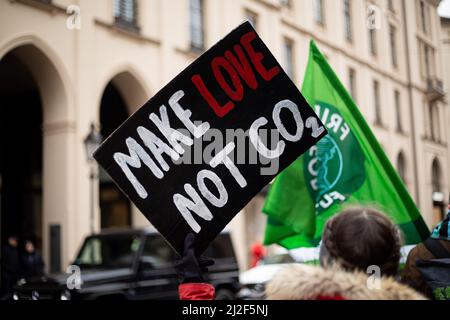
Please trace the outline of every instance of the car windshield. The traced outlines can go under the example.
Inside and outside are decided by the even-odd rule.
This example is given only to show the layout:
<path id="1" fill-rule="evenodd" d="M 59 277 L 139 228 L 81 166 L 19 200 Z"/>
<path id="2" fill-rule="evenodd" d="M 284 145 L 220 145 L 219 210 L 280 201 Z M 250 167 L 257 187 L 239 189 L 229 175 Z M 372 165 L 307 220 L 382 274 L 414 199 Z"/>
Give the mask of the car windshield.
<path id="1" fill-rule="evenodd" d="M 216 260 L 219 259 L 235 259 L 235 256 L 232 243 L 229 234 L 221 233 L 216 237 L 206 250 L 204 254 L 205 256 Z"/>
<path id="2" fill-rule="evenodd" d="M 291 255 L 287 253 L 285 254 L 281 254 L 269 256 L 263 259 L 262 264 L 266 265 L 275 264 L 294 263 L 295 261 L 291 256 Z"/>
<path id="3" fill-rule="evenodd" d="M 88 238 L 84 244 L 75 262 L 75 264 L 85 268 L 98 268 L 102 269 L 121 268 L 131 268 L 137 252 L 139 248 L 141 240 L 140 236 L 136 235 L 116 235 L 112 236 L 101 236 Z"/>

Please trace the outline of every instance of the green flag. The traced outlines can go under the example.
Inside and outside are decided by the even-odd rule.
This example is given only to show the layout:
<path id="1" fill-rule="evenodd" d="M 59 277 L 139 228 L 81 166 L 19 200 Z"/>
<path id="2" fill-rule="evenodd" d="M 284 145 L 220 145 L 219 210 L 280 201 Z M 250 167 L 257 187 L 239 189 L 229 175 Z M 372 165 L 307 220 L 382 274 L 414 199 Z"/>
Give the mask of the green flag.
<path id="1" fill-rule="evenodd" d="M 331 217 L 349 205 L 364 205 L 374 207 L 386 213 L 402 230 L 407 244 L 415 244 L 428 237 L 429 231 L 405 186 L 388 159 L 355 103 L 312 40 L 311 40 L 309 59 L 302 90 L 303 94 L 327 128 L 330 133 L 276 177 L 270 190 L 263 210 L 268 216 L 264 244 L 277 243 L 289 249 L 300 247 L 316 246 L 320 241 L 324 223 Z"/>

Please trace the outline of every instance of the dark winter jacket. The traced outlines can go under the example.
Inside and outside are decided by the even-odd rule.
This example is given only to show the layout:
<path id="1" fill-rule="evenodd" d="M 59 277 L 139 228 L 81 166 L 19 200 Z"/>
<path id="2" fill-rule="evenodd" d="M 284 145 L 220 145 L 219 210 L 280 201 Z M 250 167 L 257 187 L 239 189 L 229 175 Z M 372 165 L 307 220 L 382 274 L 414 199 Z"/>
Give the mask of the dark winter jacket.
<path id="1" fill-rule="evenodd" d="M 426 283 L 421 274 L 416 264 L 417 260 L 428 260 L 435 259 L 434 255 L 427 249 L 423 243 L 419 243 L 415 248 L 413 248 L 410 252 L 403 270 L 401 274 L 401 278 L 402 282 L 410 286 L 419 292 L 431 298 L 432 294 L 431 290 Z M 450 241 L 442 240 L 435 240 L 440 242 L 440 243 L 446 250 L 450 252 Z"/>
<path id="2" fill-rule="evenodd" d="M 42 258 L 39 253 L 35 252 L 31 253 L 24 253 L 21 258 L 22 266 L 22 273 L 24 277 L 37 276 L 43 275 L 44 264 Z"/>
<path id="3" fill-rule="evenodd" d="M 16 276 L 19 274 L 20 266 L 20 262 L 18 249 L 10 246 L 11 245 L 8 245 L 4 247 L 2 260 L 2 268 L 5 273 L 12 276 Z"/>

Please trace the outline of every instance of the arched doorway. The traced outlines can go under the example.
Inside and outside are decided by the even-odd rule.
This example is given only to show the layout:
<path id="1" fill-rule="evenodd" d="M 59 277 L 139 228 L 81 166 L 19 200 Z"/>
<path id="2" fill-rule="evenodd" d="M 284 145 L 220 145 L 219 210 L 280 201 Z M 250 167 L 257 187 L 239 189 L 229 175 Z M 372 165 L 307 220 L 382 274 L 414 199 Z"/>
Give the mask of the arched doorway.
<path id="1" fill-rule="evenodd" d="M 148 100 L 150 92 L 143 79 L 135 70 L 132 66 L 126 65 L 119 67 L 112 77 L 107 77 L 109 80 L 104 89 L 101 96 L 99 117 L 102 137 L 106 138 L 115 130 L 127 119 L 129 115 L 136 111 Z M 140 226 L 148 225 L 147 221 L 137 209 L 120 190 L 106 173 L 100 168 L 99 181 L 99 201 L 101 228 Z"/>
<path id="2" fill-rule="evenodd" d="M 100 215 L 101 227 L 102 229 L 114 227 L 124 227 L 131 226 L 131 205 L 129 200 L 120 190 L 104 170 L 100 168 L 99 181 L 99 193 Z M 116 85 L 111 80 L 106 87 L 103 94 L 100 107 L 100 112 L 101 134 L 105 139 L 124 122 L 128 117 L 128 111 L 124 100 Z"/>
<path id="3" fill-rule="evenodd" d="M 431 175 L 432 191 L 433 209 L 434 223 L 437 223 L 443 219 L 445 214 L 444 207 L 444 203 L 445 199 L 444 194 L 442 190 L 442 173 L 441 166 L 438 159 L 436 158 L 432 161 Z"/>
<path id="4" fill-rule="evenodd" d="M 76 147 L 73 96 L 68 86 L 69 78 L 59 57 L 45 42 L 34 36 L 24 35 L 7 43 L 4 47 L 0 48 L 0 149 L 1 201 L 1 240 L 13 233 L 17 233 L 21 240 L 33 239 L 44 258 L 46 270 L 56 272 L 70 260 L 79 244 L 74 242 L 74 214 L 77 210 L 73 189 L 76 166 L 74 154 Z"/>
<path id="5" fill-rule="evenodd" d="M 4 244 L 7 237 L 14 234 L 20 239 L 19 245 L 28 239 L 35 243 L 37 250 L 42 251 L 43 202 L 42 193 L 43 142 L 42 127 L 43 117 L 42 102 L 37 83 L 30 70 L 23 62 L 15 49 L 4 56 L 0 61 L 0 207 L 2 244 Z"/>

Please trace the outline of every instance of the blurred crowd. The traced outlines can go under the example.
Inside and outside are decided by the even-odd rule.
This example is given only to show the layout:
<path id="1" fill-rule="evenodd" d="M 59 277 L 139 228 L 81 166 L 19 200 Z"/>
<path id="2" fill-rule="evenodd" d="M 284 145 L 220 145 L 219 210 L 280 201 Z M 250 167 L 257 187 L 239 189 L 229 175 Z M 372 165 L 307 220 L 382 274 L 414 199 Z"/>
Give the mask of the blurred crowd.
<path id="1" fill-rule="evenodd" d="M 30 240 L 24 240 L 22 249 L 19 245 L 19 241 L 18 237 L 14 235 L 10 235 L 4 248 L 3 249 L 3 256 L 1 257 L 2 279 L 1 277 L 2 285 L 2 290 L 1 294 L 4 295 L 9 294 L 12 290 L 15 283 L 21 278 L 25 278 L 35 276 L 39 276 L 44 274 L 44 264 L 41 255 L 36 251 L 34 243 Z"/>

